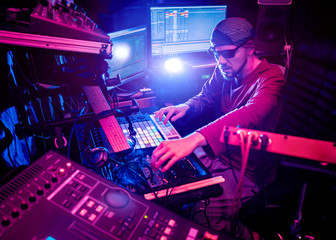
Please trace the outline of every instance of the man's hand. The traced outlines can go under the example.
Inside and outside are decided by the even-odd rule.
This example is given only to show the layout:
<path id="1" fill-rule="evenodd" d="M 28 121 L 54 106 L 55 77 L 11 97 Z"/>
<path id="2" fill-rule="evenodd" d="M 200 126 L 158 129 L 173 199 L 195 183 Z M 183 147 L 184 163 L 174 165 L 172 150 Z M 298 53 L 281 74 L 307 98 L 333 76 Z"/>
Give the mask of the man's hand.
<path id="1" fill-rule="evenodd" d="M 180 104 L 176 106 L 170 106 L 162 108 L 155 112 L 154 113 L 156 118 L 159 118 L 160 121 L 162 121 L 164 115 L 166 115 L 165 119 L 164 120 L 164 125 L 166 125 L 169 119 L 170 120 L 173 122 L 183 117 L 190 108 L 190 106 L 186 104 Z"/>
<path id="2" fill-rule="evenodd" d="M 151 167 L 155 170 L 159 169 L 162 164 L 166 162 L 168 163 L 160 170 L 163 172 L 167 171 L 171 167 L 172 167 L 174 163 L 183 158 L 191 154 L 196 148 L 200 146 L 204 146 L 207 144 L 206 140 L 202 134 L 196 132 L 184 138 L 176 140 L 166 141 L 161 142 L 159 146 L 153 151 L 151 159 Z"/>

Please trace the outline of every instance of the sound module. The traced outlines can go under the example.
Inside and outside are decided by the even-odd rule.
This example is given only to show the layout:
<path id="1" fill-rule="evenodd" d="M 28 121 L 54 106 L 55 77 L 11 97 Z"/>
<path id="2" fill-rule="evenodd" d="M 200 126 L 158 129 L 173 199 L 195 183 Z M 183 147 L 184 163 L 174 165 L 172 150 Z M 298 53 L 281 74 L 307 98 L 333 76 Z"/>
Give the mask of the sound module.
<path id="1" fill-rule="evenodd" d="M 31 33 L 44 35 L 58 37 L 76 39 L 92 41 L 96 41 L 108 43 L 110 39 L 108 35 L 103 32 L 93 21 L 82 12 L 77 11 L 70 8 L 70 7 L 58 5 L 52 6 L 44 6 L 39 2 L 31 15 L 30 25 L 29 25 Z"/>
<path id="2" fill-rule="evenodd" d="M 50 240 L 61 239 L 81 240 L 86 239 L 93 240 L 116 239 L 227 239 L 232 239 L 219 234 L 213 231 L 200 226 L 152 202 L 148 201 L 133 193 L 126 190 L 95 173 L 51 150 L 0 188 L 0 239 L 4 240 L 21 239 L 46 239 Z"/>
<path id="3" fill-rule="evenodd" d="M 225 144 L 226 140 L 228 144 L 234 146 L 241 146 L 242 142 L 240 137 L 240 133 L 245 136 L 250 135 L 254 135 L 253 140 L 251 145 L 251 149 L 258 150 L 263 150 L 271 153 L 293 157 L 310 160 L 321 162 L 322 165 L 331 164 L 336 164 L 336 148 L 334 142 L 300 137 L 268 132 L 259 131 L 250 129 L 238 128 L 228 126 L 224 126 L 220 139 L 221 142 Z M 264 142 L 265 147 L 263 144 L 263 140 L 267 139 Z"/>

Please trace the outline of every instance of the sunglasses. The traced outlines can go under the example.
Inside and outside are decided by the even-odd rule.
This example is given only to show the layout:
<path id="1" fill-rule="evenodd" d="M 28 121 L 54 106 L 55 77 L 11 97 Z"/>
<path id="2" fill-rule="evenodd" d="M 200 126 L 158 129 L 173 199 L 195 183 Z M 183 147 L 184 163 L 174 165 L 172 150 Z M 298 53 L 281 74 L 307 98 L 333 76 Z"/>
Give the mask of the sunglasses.
<path id="1" fill-rule="evenodd" d="M 229 59 L 235 57 L 236 51 L 244 44 L 242 44 L 233 49 L 224 50 L 220 51 L 217 51 L 214 46 L 213 46 L 208 49 L 208 53 L 213 56 L 216 60 L 220 60 L 219 59 L 221 55 L 223 58 Z"/>

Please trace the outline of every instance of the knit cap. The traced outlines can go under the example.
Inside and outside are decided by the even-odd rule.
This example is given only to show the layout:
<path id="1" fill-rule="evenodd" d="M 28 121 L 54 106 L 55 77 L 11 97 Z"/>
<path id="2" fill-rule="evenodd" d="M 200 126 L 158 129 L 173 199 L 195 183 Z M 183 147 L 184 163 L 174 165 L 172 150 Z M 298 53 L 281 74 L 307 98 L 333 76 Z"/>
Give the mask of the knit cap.
<path id="1" fill-rule="evenodd" d="M 213 46 L 224 45 L 233 45 L 240 46 L 255 36 L 255 32 L 252 26 L 246 19 L 237 17 L 231 17 L 225 19 L 218 23 L 212 32 L 210 40 Z"/>

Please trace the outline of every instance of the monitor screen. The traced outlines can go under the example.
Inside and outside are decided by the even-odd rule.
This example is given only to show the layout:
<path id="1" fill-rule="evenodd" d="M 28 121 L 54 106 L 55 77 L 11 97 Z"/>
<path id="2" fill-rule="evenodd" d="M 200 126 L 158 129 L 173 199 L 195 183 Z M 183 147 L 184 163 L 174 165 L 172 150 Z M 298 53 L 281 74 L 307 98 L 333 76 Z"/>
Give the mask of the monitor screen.
<path id="1" fill-rule="evenodd" d="M 147 68 L 147 44 L 146 40 L 147 38 L 147 34 L 146 27 L 138 27 L 134 28 L 126 29 L 111 33 L 108 33 L 111 39 L 112 43 L 112 53 L 113 55 L 111 60 L 106 60 L 108 64 L 109 68 L 108 70 L 109 78 L 116 78 L 119 73 L 122 84 L 145 76 Z"/>
<path id="2" fill-rule="evenodd" d="M 227 5 L 217 5 L 215 6 L 149 6 L 150 22 L 150 26 L 151 52 L 152 56 L 157 56 L 174 55 L 183 53 L 202 52 L 206 51 L 210 46 L 209 40 L 212 31 L 216 24 L 227 17 Z"/>

